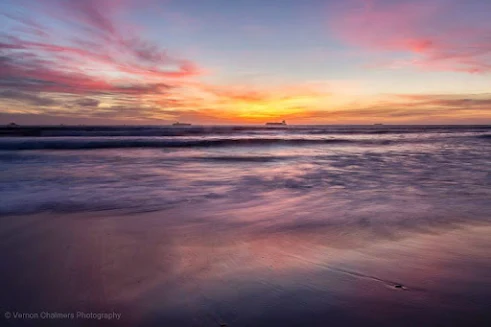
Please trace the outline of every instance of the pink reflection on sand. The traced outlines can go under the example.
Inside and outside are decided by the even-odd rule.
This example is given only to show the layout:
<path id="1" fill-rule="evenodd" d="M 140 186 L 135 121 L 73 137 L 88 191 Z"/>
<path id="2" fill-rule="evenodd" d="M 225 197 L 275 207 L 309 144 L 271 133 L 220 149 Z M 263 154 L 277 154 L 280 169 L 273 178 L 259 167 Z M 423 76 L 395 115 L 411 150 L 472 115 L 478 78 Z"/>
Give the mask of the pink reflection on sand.
<path id="1" fill-rule="evenodd" d="M 219 311 L 217 305 L 221 303 L 247 311 L 249 304 L 246 295 L 254 296 L 256 303 L 269 307 L 304 290 L 309 293 L 292 302 L 310 300 L 309 296 L 319 296 L 332 307 L 344 302 L 360 306 L 356 314 L 371 316 L 376 312 L 382 312 L 386 317 L 396 313 L 385 310 L 384 305 L 405 306 L 408 301 L 416 307 L 429 307 L 454 309 L 455 304 L 447 295 L 478 294 L 486 282 L 485 271 L 490 272 L 489 238 L 490 226 L 457 226 L 429 228 L 423 231 L 408 231 L 392 238 L 376 237 L 358 226 L 356 230 L 333 228 L 273 230 L 261 212 L 249 211 L 249 221 L 258 220 L 257 224 L 237 225 L 225 228 L 219 220 L 206 222 L 194 220 L 185 216 L 186 211 L 167 211 L 137 215 L 111 214 L 22 217 L 9 223 L 11 227 L 2 230 L 12 236 L 2 235 L 3 247 L 8 247 L 16 258 L 9 269 L 17 274 L 13 287 L 30 286 L 40 292 L 39 301 L 48 306 L 60 309 L 88 305 L 93 309 L 124 308 L 134 321 L 142 321 L 153 312 L 165 314 L 178 309 L 194 312 L 206 304 L 205 309 L 215 316 Z M 404 286 L 404 290 L 394 288 L 399 283 Z"/>

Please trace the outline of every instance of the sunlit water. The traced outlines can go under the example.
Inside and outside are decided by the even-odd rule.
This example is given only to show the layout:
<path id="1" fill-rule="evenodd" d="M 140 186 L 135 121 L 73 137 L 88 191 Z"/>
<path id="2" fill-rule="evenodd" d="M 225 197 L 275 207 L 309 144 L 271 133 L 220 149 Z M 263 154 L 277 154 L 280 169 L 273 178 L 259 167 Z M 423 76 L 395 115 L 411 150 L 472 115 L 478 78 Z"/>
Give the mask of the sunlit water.
<path id="1" fill-rule="evenodd" d="M 55 129 L 27 131 L 37 136 L 9 136 L 0 138 L 0 213 L 2 217 L 3 281 L 7 290 L 0 298 L 2 307 L 14 306 L 19 310 L 38 310 L 42 303 L 55 310 L 75 310 L 80 307 L 100 310 L 117 309 L 126 314 L 125 324 L 184 326 L 271 326 L 323 326 L 329 324 L 400 325 L 461 325 L 487 322 L 486 301 L 491 295 L 491 259 L 488 251 L 491 214 L 491 129 L 486 127 L 346 127 L 318 126 L 314 127 L 254 128 L 236 127 Z M 40 295 L 36 299 L 28 296 L 33 289 Z"/>

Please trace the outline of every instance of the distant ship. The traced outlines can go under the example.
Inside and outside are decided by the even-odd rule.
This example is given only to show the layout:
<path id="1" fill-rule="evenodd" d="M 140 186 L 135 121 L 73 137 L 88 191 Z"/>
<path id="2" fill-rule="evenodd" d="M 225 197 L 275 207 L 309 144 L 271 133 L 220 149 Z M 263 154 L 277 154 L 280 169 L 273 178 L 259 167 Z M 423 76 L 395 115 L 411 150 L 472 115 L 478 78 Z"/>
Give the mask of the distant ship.
<path id="1" fill-rule="evenodd" d="M 191 124 L 189 123 L 184 123 L 176 122 L 171 125 L 176 126 L 191 126 Z"/>
<path id="2" fill-rule="evenodd" d="M 283 122 L 267 122 L 266 125 L 269 126 L 282 126 L 287 125 L 285 120 L 281 121 Z"/>
<path id="3" fill-rule="evenodd" d="M 381 126 L 384 124 L 380 123 L 376 123 L 372 125 L 376 126 Z"/>

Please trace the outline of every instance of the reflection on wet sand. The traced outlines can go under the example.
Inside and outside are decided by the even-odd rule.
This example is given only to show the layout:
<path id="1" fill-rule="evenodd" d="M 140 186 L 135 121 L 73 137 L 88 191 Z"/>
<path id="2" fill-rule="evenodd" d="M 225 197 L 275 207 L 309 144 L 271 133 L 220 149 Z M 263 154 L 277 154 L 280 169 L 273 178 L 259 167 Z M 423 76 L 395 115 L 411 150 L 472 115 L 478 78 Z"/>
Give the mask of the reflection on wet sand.
<path id="1" fill-rule="evenodd" d="M 491 255 L 489 251 L 491 226 L 486 223 L 438 225 L 418 230 L 410 228 L 404 232 L 401 226 L 374 229 L 362 221 L 357 226 L 310 225 L 294 228 L 295 218 L 290 219 L 288 227 L 274 229 L 260 210 L 243 219 L 236 219 L 233 228 L 226 224 L 228 211 L 221 216 L 214 212 L 215 219 L 195 219 L 182 209 L 136 215 L 121 214 L 20 216 L 2 220 L 0 252 L 2 257 L 0 304 L 4 309 L 22 311 L 116 311 L 122 313 L 122 320 L 110 322 L 116 325 L 205 326 L 322 326 L 332 325 L 445 326 L 483 323 L 491 318 L 486 307 L 491 287 Z M 73 321 L 83 326 L 84 321 Z"/>

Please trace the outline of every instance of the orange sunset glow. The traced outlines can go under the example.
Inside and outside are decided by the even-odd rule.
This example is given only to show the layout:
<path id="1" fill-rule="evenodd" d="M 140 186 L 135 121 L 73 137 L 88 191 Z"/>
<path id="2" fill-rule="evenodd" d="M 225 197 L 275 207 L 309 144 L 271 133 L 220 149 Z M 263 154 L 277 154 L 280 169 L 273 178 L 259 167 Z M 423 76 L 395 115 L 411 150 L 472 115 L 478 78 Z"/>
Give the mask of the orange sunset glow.
<path id="1" fill-rule="evenodd" d="M 308 6 L 297 4 L 268 8 L 270 15 L 254 14 L 254 6 L 244 8 L 250 15 L 250 19 L 238 17 L 232 8 L 224 7 L 220 19 L 214 18 L 214 5 L 194 7 L 174 2 L 147 0 L 142 2 L 113 0 L 68 2 L 59 0 L 27 1 L 16 2 L 9 0 L 0 5 L 3 28 L 0 46 L 2 59 L 0 105 L 0 119 L 5 123 L 13 120 L 25 123 L 163 124 L 182 119 L 197 124 L 261 124 L 269 120 L 286 119 L 294 124 L 340 124 L 380 122 L 399 124 L 447 123 L 458 124 L 491 122 L 490 92 L 491 50 L 483 40 L 491 31 L 490 26 L 474 16 L 486 11 L 486 4 L 473 5 L 445 4 L 438 0 L 417 2 L 352 0 L 341 3 L 316 1 Z"/>

